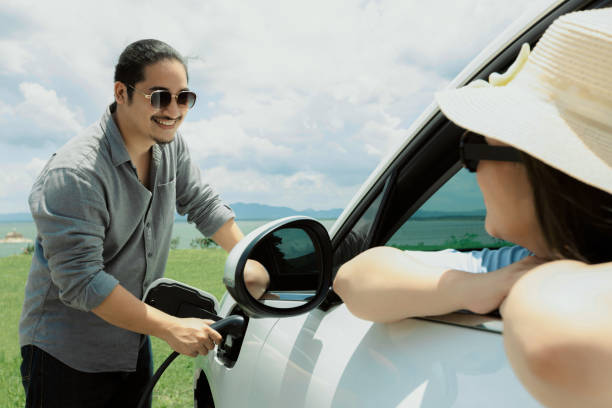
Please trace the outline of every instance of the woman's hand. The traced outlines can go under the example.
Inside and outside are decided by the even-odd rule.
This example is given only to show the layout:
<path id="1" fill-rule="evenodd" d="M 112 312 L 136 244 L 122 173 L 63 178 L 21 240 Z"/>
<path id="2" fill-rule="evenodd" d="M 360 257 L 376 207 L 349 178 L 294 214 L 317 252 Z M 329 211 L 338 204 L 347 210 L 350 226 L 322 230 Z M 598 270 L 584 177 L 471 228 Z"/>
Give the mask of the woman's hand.
<path id="1" fill-rule="evenodd" d="M 510 291 L 513 285 L 526 273 L 532 269 L 548 261 L 537 256 L 528 256 L 519 261 L 495 271 L 484 274 L 480 274 L 474 277 L 480 278 L 475 284 L 481 288 L 472 288 L 473 295 L 466 306 L 468 310 L 480 314 L 486 314 L 498 309 Z"/>

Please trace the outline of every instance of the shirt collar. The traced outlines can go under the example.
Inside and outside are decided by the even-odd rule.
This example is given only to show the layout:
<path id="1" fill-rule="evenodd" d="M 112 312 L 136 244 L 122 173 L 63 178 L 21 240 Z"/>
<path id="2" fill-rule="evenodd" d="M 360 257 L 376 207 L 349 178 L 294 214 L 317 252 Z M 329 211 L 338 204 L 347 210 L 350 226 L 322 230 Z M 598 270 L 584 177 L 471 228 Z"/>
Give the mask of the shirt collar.
<path id="1" fill-rule="evenodd" d="M 110 146 L 110 151 L 113 164 L 115 167 L 131 160 L 120 132 L 113 118 L 112 114 L 115 110 L 116 105 L 113 103 L 107 108 L 100 121 L 101 127 Z"/>

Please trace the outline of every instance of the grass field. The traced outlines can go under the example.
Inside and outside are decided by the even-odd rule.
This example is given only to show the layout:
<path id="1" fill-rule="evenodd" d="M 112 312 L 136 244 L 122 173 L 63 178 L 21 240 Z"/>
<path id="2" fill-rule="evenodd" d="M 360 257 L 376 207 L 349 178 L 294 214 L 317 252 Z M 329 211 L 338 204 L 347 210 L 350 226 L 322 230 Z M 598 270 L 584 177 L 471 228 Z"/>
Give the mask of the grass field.
<path id="1" fill-rule="evenodd" d="M 3 312 L 0 321 L 0 407 L 23 407 L 25 403 L 19 368 L 21 361 L 18 339 L 18 324 L 23 300 L 25 283 L 31 260 L 31 255 L 17 255 L 0 259 L 0 308 Z M 197 249 L 195 250 L 174 250 L 170 252 L 165 276 L 205 290 L 215 295 L 219 300 L 225 289 L 222 282 L 223 268 L 227 254 L 221 249 Z M 193 407 L 192 359 L 185 356 L 179 356 L 163 375 L 154 390 L 153 407 Z M 156 369 L 172 351 L 166 343 L 156 338 L 152 338 L 152 345 Z"/>

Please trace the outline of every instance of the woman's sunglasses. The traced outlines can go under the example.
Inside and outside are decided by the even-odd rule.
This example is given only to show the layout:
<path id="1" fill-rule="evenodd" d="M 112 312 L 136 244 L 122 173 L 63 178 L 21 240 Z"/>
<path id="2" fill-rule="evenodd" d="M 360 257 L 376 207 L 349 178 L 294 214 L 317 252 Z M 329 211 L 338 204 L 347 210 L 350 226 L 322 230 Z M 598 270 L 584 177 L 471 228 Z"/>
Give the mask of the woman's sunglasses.
<path id="1" fill-rule="evenodd" d="M 189 109 L 194 106 L 196 99 L 196 94 L 191 91 L 182 91 L 177 94 L 173 94 L 166 90 L 156 90 L 148 94 L 147 94 L 131 85 L 127 86 L 142 94 L 145 98 L 149 99 L 152 106 L 157 109 L 161 109 L 167 107 L 171 102 L 174 97 L 178 105 L 186 105 Z"/>
<path id="2" fill-rule="evenodd" d="M 480 160 L 506 161 L 511 162 L 522 162 L 521 158 L 520 151 L 510 146 L 493 146 L 486 143 L 484 136 L 467 131 L 461 136 L 460 143 L 460 159 L 463 166 L 470 172 L 476 172 Z"/>

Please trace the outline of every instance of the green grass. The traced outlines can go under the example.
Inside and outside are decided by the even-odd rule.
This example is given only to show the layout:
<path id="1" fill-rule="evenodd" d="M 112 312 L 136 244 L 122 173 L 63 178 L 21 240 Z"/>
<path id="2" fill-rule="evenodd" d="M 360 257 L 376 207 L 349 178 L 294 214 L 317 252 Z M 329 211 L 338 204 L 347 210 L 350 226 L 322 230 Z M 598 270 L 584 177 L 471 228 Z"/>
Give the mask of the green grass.
<path id="1" fill-rule="evenodd" d="M 447 239 L 441 244 L 432 245 L 421 242 L 415 245 L 391 245 L 394 247 L 403 250 L 435 251 L 451 248 L 459 250 L 472 250 L 482 248 L 499 248 L 505 246 L 511 246 L 515 244 L 495 238 L 493 243 L 486 244 L 477 240 L 477 234 L 469 233 L 465 233 L 462 237 L 457 237 L 454 235 Z"/>
<path id="2" fill-rule="evenodd" d="M 0 259 L 0 310 L 2 310 L 2 317 L 0 321 L 0 407 L 15 407 L 24 406 L 24 396 L 19 369 L 21 359 L 18 341 L 18 324 L 23 300 L 25 283 L 31 259 L 29 255 L 18 255 Z"/>
<path id="3" fill-rule="evenodd" d="M 31 260 L 31 255 L 16 255 L 0 259 L 0 308 L 3 312 L 0 321 L 0 407 L 22 407 L 25 403 L 19 368 L 21 361 L 18 339 L 18 324 L 22 306 L 25 284 Z M 223 250 L 216 248 L 200 250 L 171 250 L 169 257 L 165 276 L 205 290 L 220 298 L 225 290 L 222 281 L 223 268 L 227 254 Z M 154 389 L 153 407 L 193 407 L 193 399 L 192 358 L 180 355 L 163 375 Z M 172 351 L 166 343 L 153 337 L 152 345 L 156 369 Z"/>

